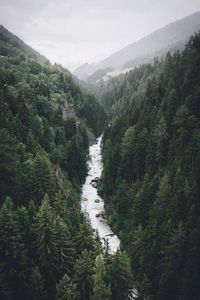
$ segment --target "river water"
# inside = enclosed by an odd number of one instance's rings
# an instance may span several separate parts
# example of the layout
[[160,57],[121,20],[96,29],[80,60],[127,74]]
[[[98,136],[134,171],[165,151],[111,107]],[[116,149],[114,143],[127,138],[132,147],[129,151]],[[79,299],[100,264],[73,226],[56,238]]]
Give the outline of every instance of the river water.
[[88,162],[88,174],[85,182],[82,188],[81,205],[82,210],[89,219],[91,223],[92,228],[96,231],[97,230],[101,239],[103,244],[106,239],[109,244],[109,252],[112,253],[116,252],[119,247],[120,242],[117,236],[115,235],[104,217],[105,215],[104,202],[102,198],[97,194],[97,190],[95,186],[95,182],[92,184],[91,180],[101,176],[102,170],[102,165],[101,144],[102,136],[97,139],[97,143],[90,146],[89,150],[89,154],[91,159]]

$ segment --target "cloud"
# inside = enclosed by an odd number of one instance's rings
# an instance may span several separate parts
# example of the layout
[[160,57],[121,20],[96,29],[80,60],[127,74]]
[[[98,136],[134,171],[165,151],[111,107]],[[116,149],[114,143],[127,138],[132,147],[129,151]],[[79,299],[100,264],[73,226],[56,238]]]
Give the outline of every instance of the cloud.
[[189,1],[177,0],[116,0],[14,0],[0,0],[0,23],[51,59],[51,60],[68,65],[75,61],[90,61],[102,59],[113,52],[166,24],[200,9],[200,4],[199,0],[191,0]]

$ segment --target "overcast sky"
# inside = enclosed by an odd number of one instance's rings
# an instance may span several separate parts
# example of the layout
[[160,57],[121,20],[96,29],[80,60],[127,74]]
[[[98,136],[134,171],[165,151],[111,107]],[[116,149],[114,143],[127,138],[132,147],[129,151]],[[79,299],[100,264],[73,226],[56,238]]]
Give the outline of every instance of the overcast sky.
[[171,22],[181,18],[194,12],[200,10],[200,0],[0,0],[0,23],[24,40],[27,43],[45,55],[53,62],[61,63],[71,69],[74,65],[86,62],[98,61],[104,58],[123,47],[133,42],[159,28]]

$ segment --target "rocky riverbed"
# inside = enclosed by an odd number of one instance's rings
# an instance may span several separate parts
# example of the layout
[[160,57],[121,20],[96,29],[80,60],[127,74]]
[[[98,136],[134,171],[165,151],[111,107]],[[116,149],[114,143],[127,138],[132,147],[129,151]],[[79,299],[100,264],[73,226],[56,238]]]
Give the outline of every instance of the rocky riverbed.
[[101,175],[103,166],[102,165],[101,144],[102,136],[97,139],[97,142],[90,146],[89,153],[91,159],[88,162],[88,174],[86,178],[85,182],[82,188],[82,192],[81,209],[89,219],[91,223],[92,228],[96,231],[97,230],[102,241],[102,243],[107,240],[109,244],[110,253],[114,253],[119,248],[120,242],[117,236],[113,232],[107,222],[105,214],[104,203],[103,199],[97,194],[97,182]]

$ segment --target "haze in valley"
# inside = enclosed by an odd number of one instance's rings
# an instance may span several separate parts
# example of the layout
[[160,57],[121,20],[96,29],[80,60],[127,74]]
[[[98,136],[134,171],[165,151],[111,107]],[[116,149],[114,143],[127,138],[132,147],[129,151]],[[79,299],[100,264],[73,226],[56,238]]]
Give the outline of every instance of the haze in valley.
[[200,10],[200,0],[185,1],[181,0],[154,0],[150,1],[146,0],[45,0],[36,0],[32,1],[22,0],[0,0],[1,9],[0,12],[0,23],[24,40],[27,43],[50,59],[53,62],[60,63],[72,70],[83,63],[88,62],[99,61],[103,59],[127,45],[176,20]]

